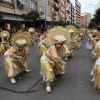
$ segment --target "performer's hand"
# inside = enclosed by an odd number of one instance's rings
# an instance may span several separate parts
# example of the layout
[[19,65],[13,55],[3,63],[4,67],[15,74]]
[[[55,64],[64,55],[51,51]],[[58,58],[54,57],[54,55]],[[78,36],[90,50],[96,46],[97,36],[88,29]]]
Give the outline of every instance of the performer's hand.
[[65,65],[66,65],[66,62],[63,61],[62,64]]
[[22,59],[24,57],[20,56],[17,56],[17,58]]
[[66,65],[66,62],[65,62],[61,60],[60,59],[60,63],[64,65]]

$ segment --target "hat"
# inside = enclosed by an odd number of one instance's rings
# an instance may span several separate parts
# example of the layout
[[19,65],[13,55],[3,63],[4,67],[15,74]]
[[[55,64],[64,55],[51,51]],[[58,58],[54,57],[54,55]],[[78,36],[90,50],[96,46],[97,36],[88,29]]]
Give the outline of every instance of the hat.
[[68,30],[67,32],[66,28],[59,26],[57,26],[53,28],[48,31],[47,38],[47,43],[49,46],[55,43],[63,43],[61,42],[69,44],[70,40],[70,36]]
[[30,28],[29,27],[28,32],[34,32],[34,28]]
[[0,35],[2,37],[0,38],[7,37],[9,38],[10,37],[10,33],[7,31],[2,31]]
[[71,33],[77,31],[76,27],[72,25],[69,25],[65,28]]
[[29,36],[22,31],[18,31],[18,32],[14,34],[11,38],[11,42],[12,46],[26,46],[26,47],[30,45],[31,43]]

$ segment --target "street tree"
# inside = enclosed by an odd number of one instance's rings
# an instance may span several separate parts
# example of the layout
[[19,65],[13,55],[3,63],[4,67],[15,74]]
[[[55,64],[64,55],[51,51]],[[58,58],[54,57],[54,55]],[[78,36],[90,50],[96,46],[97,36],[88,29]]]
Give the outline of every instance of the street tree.
[[96,24],[96,25],[100,24],[100,8],[96,10],[94,17]]
[[32,11],[26,14],[22,14],[21,17],[26,21],[33,21],[35,23],[37,19],[38,19],[40,15],[38,11]]

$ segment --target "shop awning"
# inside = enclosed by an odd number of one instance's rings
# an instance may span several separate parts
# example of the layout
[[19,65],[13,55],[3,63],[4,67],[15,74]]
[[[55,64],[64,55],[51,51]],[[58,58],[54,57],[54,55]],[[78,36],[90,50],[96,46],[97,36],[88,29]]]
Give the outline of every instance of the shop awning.
[[27,4],[22,0],[18,0],[23,6],[27,6]]

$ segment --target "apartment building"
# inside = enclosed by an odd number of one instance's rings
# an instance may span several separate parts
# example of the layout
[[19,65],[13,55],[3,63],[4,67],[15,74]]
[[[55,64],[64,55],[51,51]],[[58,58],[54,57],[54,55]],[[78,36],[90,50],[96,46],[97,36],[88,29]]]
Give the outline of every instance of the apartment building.
[[85,12],[85,16],[86,20],[85,26],[88,27],[89,23],[91,22],[92,14],[87,12]]
[[59,2],[59,20],[66,21],[66,0],[59,0],[58,4]]
[[69,0],[65,0],[67,1],[66,4],[66,22],[71,23],[71,1]]
[[73,4],[71,2],[71,24],[74,24],[74,16],[75,18],[74,9],[75,11]]
[[33,5],[32,7],[33,3],[32,0],[30,0],[30,3],[29,0],[0,0],[0,13],[2,13],[2,21],[0,21],[0,27],[2,27],[2,26],[7,28],[10,29],[11,29],[11,27],[15,26],[13,25],[21,26],[25,27],[25,25],[32,26],[33,26],[33,22],[27,23],[21,18],[21,15],[24,13],[25,14],[29,12],[33,9]]
[[90,23],[92,14],[87,12],[85,12],[81,14],[80,26],[81,25],[83,27],[88,27],[89,23]]
[[80,22],[81,10],[81,5],[79,1],[77,0],[75,0],[75,24],[78,26],[80,26]]
[[48,27],[46,28],[51,27],[51,20],[52,22],[51,14],[50,10],[51,4],[50,0],[34,0],[37,4],[37,10],[40,14],[40,17],[38,21],[37,19],[36,26],[39,26],[41,28]]
[[81,27],[85,27],[85,23],[86,19],[85,18],[85,14],[83,13],[81,13],[80,21],[80,25]]
[[52,19],[55,21],[61,20],[66,21],[66,0],[51,0],[51,10],[52,8],[51,15]]

